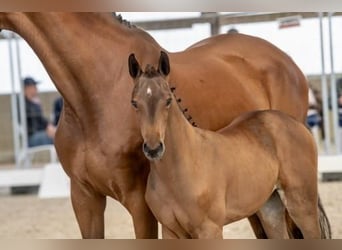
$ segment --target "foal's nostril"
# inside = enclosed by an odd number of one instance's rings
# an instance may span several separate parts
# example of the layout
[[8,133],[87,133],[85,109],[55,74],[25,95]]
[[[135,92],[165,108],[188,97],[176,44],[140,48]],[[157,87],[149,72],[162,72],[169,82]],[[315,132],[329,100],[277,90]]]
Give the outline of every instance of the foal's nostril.
[[164,151],[164,147],[163,143],[160,142],[158,146],[156,148],[152,149],[145,143],[143,143],[143,150],[145,154],[148,158],[157,158],[161,157]]

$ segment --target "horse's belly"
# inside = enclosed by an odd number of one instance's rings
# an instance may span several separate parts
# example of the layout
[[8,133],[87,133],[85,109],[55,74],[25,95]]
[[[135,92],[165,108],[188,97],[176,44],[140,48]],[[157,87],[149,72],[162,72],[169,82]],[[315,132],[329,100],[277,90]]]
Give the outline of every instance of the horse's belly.
[[263,180],[256,183],[252,181],[246,181],[242,183],[237,187],[232,188],[232,190],[227,190],[226,203],[226,224],[245,218],[253,214],[260,209],[263,205],[269,198],[276,187],[277,183],[277,178],[274,176],[269,176],[268,179]]

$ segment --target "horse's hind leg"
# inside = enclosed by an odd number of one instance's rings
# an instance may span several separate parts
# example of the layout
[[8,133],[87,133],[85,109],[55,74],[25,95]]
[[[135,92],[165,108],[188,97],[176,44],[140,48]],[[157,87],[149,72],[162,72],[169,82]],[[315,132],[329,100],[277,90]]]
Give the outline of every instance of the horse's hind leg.
[[[264,230],[266,234],[267,238],[281,239],[285,239],[289,238],[287,231],[285,215],[286,210],[279,195],[277,191],[275,190],[269,199],[257,213],[257,215]],[[255,228],[252,230],[256,231]],[[258,236],[256,232],[257,237]]]
[[306,188],[301,186],[300,187],[291,189],[287,188],[284,188],[284,197],[286,200],[286,206],[289,214],[296,224],[300,229],[305,239],[310,238],[321,238],[321,233],[319,221],[318,210],[318,201],[317,192],[315,192],[313,187]]
[[248,217],[248,219],[250,224],[257,239],[267,239],[268,237],[262,224],[257,214],[254,214]]
[[289,215],[276,189],[270,198],[259,211],[255,214],[251,215],[248,219],[251,225],[255,235],[259,239],[265,239],[269,238],[280,239],[289,238],[300,239],[304,238],[300,230]]

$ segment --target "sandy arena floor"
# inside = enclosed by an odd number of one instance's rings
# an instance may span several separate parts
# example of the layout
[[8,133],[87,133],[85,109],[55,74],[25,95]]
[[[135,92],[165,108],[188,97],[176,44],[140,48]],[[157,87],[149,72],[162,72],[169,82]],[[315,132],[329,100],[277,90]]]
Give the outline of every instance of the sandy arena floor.
[[[23,239],[27,239],[31,238],[38,239],[60,239],[81,238],[79,230],[73,212],[69,198],[57,199],[40,199],[35,195],[22,195],[10,196],[3,193],[0,197],[0,238],[5,239],[12,239],[16,238]],[[342,238],[342,182],[324,182],[319,185],[322,201],[331,223],[333,234],[333,238]],[[108,199],[108,203],[106,211],[106,238],[134,238],[133,228],[130,216],[120,204],[112,199]],[[224,238],[255,238],[248,224],[247,220],[243,220],[224,227]]]

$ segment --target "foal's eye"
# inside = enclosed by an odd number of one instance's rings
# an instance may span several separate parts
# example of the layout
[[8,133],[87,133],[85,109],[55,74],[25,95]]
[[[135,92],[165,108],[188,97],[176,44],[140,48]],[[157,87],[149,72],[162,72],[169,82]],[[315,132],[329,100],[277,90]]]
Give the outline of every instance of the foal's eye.
[[171,102],[172,102],[172,98],[168,98],[166,101],[166,105],[167,107],[170,106]]
[[131,103],[134,108],[137,108],[138,106],[136,101],[132,100]]

